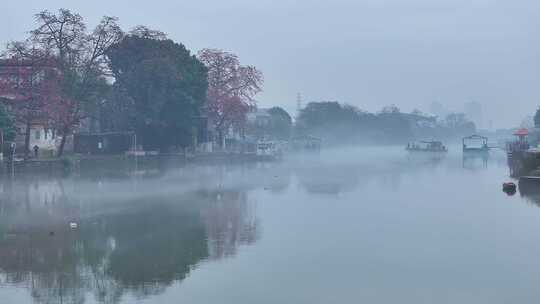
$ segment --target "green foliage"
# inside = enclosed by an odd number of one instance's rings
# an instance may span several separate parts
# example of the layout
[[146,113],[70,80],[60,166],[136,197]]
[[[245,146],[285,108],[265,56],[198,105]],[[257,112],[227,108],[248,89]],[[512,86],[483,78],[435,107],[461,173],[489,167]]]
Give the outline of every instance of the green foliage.
[[376,128],[380,133],[381,139],[387,143],[403,143],[412,139],[413,137],[412,126],[411,121],[408,120],[406,114],[402,114],[399,110],[399,108],[396,112],[397,107],[389,112],[382,112],[377,115],[377,121]]
[[142,142],[146,149],[166,149],[172,146],[187,146],[191,139],[193,123],[206,99],[207,84],[207,71],[204,65],[198,60],[181,44],[176,43],[171,40],[149,38],[131,35],[126,37],[119,43],[113,46],[107,53],[110,60],[110,67],[117,81],[116,86],[133,100],[133,117],[136,129]]
[[14,141],[17,131],[16,133],[15,121],[12,115],[7,109],[5,105],[1,102],[0,103],[0,129],[2,129],[4,138],[4,141]]
[[98,110],[99,124],[102,132],[127,131],[132,131],[136,129],[134,103],[133,99],[129,96],[124,88],[120,87],[118,83],[115,83],[111,88],[108,95],[101,104]]
[[536,128],[540,128],[540,106],[536,111],[536,112],[534,116],[534,124]]
[[268,110],[271,117],[270,126],[270,132],[269,130],[270,135],[277,139],[286,140],[290,138],[292,126],[292,118],[283,108],[279,107],[273,107]]
[[323,127],[326,125],[332,125],[337,123],[343,119],[344,112],[341,106],[338,102],[311,102],[303,109],[302,109],[298,118],[298,123],[307,129],[314,129]]
[[335,144],[347,142],[352,142],[353,138],[357,141],[363,140],[374,137],[373,134],[377,129],[377,122],[374,115],[362,112],[354,106],[346,105],[342,105],[337,102],[334,101],[330,102],[311,102],[301,111],[297,120],[296,130],[295,131],[296,135],[313,135],[322,138],[326,143]]

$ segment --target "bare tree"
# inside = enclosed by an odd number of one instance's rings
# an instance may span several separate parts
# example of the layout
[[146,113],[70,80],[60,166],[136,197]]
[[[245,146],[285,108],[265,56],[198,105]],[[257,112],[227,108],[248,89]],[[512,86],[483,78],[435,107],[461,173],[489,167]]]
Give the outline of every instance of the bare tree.
[[49,55],[46,50],[37,48],[32,44],[27,41],[10,43],[7,50],[3,55],[4,71],[5,74],[0,79],[0,93],[4,98],[14,114],[18,125],[23,127],[20,131],[24,136],[24,152],[25,158],[28,158],[30,151],[30,133],[32,124],[39,120],[43,123],[47,124],[47,118],[45,106],[52,98],[56,98],[59,92],[58,88],[55,84],[58,75],[56,72],[55,63]]
[[158,40],[163,40],[167,39],[167,35],[163,32],[158,30],[154,30],[142,25],[138,25],[129,32],[130,35],[138,37],[143,38]]
[[247,112],[251,106],[255,106],[254,96],[262,90],[263,74],[253,66],[242,66],[239,61],[237,55],[217,49],[204,49],[199,52],[198,56],[199,60],[205,64],[208,69],[208,112],[214,126],[218,133],[220,145],[223,146],[224,133],[230,126],[243,124]]
[[100,79],[108,74],[106,58],[105,54],[108,49],[122,39],[124,34],[117,23],[117,18],[105,16],[91,33],[87,33],[86,26],[81,16],[66,9],[60,9],[57,14],[46,11],[41,12],[35,16],[38,27],[32,31],[29,40],[35,42],[42,49],[57,59],[59,69],[62,76],[62,86],[63,93],[61,97],[53,100],[48,104],[50,119],[63,136],[58,151],[58,157],[63,154],[67,136],[72,133],[75,128],[87,114],[84,110],[85,106],[95,97],[95,91],[91,89]]

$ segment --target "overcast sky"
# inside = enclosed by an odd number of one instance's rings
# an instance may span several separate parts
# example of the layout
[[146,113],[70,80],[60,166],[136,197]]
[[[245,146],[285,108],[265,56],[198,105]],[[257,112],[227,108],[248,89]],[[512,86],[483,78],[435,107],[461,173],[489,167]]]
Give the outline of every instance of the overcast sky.
[[294,114],[296,110],[296,94],[301,92],[304,103],[315,100],[336,100],[355,105],[365,110],[376,111],[389,104],[395,104],[405,112],[417,108],[428,111],[431,102],[438,101],[451,110],[462,111],[464,102],[475,101],[483,105],[483,123],[486,127],[491,119],[494,127],[511,127],[519,124],[524,116],[532,114],[540,103],[540,2],[532,0],[303,0],[296,1],[278,0],[154,0],[150,1],[106,0],[79,1],[67,0],[27,0],[23,2],[2,0],[2,17],[0,21],[0,42],[24,38],[25,32],[33,27],[33,14],[44,9],[68,8],[81,14],[92,27],[102,15],[119,16],[121,25],[127,29],[140,24],[164,31],[174,40],[183,43],[194,52],[206,47],[220,48],[238,54],[243,63],[257,66],[265,75],[264,91],[258,98],[261,106],[281,105]]

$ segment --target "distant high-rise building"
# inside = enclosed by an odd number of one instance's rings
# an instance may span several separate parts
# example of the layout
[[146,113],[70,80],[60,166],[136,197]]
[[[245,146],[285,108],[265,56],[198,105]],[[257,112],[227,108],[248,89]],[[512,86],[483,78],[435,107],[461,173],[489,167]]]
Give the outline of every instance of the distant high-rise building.
[[467,118],[473,122],[474,122],[477,128],[478,129],[479,129],[483,128],[482,113],[482,106],[480,103],[472,101],[473,102],[468,102],[464,104],[464,112]]
[[430,104],[429,110],[431,114],[436,116],[440,119],[444,119],[447,113],[444,107],[440,102],[435,101]]

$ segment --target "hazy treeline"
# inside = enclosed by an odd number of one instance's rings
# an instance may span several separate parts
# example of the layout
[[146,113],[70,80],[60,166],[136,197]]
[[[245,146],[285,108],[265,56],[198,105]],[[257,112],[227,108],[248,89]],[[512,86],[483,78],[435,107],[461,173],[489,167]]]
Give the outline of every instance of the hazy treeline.
[[404,143],[411,140],[420,139],[444,139],[449,140],[474,133],[476,129],[474,123],[466,119],[465,115],[461,113],[453,113],[441,118],[423,113],[416,110],[410,113],[402,113],[398,107],[393,105],[384,107],[380,112],[374,113],[363,111],[354,106],[332,101],[324,101],[322,102],[311,102],[300,111],[296,124],[296,133],[313,135],[320,137],[328,144],[357,144],[361,143],[372,144],[383,144]]

